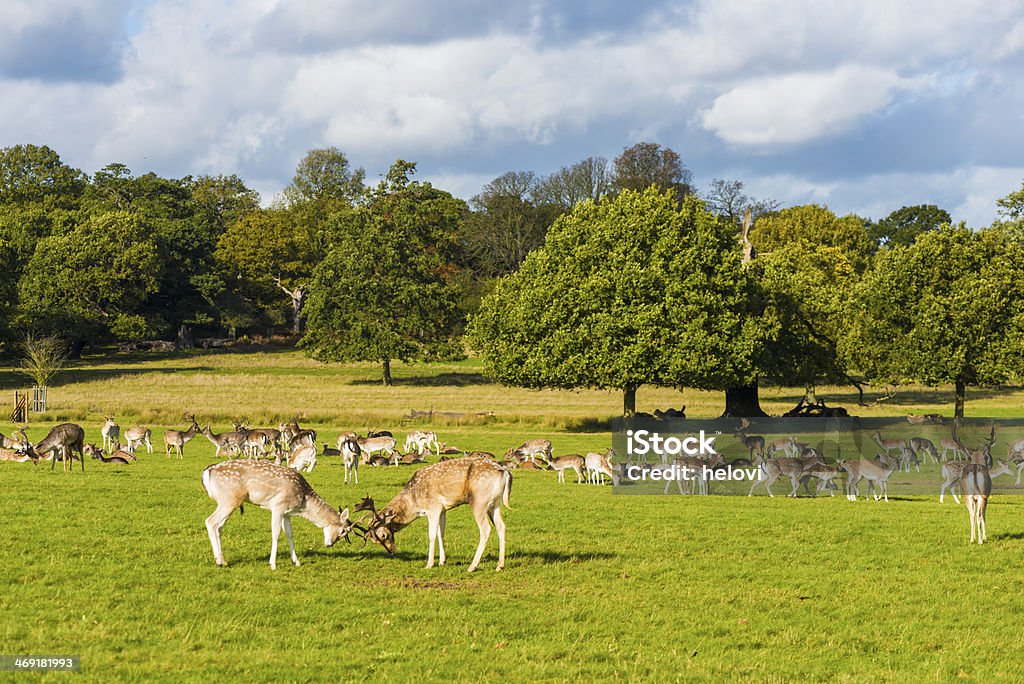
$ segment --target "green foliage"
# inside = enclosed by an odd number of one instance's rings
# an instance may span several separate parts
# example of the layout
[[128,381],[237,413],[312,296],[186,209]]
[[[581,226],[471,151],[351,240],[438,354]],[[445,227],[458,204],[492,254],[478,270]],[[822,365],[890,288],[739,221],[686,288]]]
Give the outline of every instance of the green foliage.
[[483,302],[469,329],[472,346],[483,354],[488,374],[506,384],[528,387],[582,387],[627,389],[644,384],[678,387],[720,388],[752,380],[753,337],[747,329],[752,284],[741,266],[732,227],[716,220],[697,199],[687,198],[682,205],[656,187],[641,192],[627,191],[598,203],[583,203],[558,219],[549,231],[544,246],[529,254],[520,271],[502,279]]
[[111,338],[130,339],[150,336],[154,326],[138,311],[148,296],[156,291],[161,267],[157,247],[151,238],[152,226],[137,214],[121,211],[106,213],[93,217],[66,234],[41,239],[19,283],[20,320],[29,329],[60,335],[72,340],[90,342]]
[[791,245],[801,245],[807,250],[812,250],[819,246],[836,247],[846,254],[855,269],[862,272],[867,265],[874,246],[867,233],[865,220],[854,215],[838,217],[826,207],[811,204],[787,208],[759,218],[751,234],[751,240],[756,251],[762,254]]
[[30,378],[36,386],[43,387],[48,386],[52,380],[61,370],[68,357],[69,351],[67,344],[58,337],[46,336],[38,336],[29,332],[21,343],[22,355],[19,369],[20,373]]
[[908,245],[913,243],[917,236],[923,233],[935,230],[940,226],[950,224],[952,220],[948,212],[934,205],[904,206],[883,219],[869,226],[868,231],[870,237],[877,245],[884,246]]
[[51,204],[67,206],[78,198],[86,186],[86,179],[82,172],[63,163],[57,153],[48,147],[28,144],[9,147],[0,149],[0,204],[22,204],[47,202]]
[[459,290],[454,283],[458,230],[466,210],[464,203],[428,184],[408,180],[416,165],[398,161],[384,180],[369,194],[365,203],[337,226],[338,243],[314,270],[307,310],[307,332],[301,343],[311,357],[325,361],[363,360],[387,363],[394,358],[403,361],[459,356],[462,350],[454,337],[460,323]]
[[997,200],[998,212],[1001,217],[1008,221],[1016,222],[1024,219],[1024,184],[1023,182],[1020,189],[1011,193],[1004,197]]
[[1024,372],[1024,361],[1019,352],[1024,341],[1024,250],[999,230],[985,230],[975,233],[961,225],[942,227],[919,236],[912,245],[879,252],[875,265],[854,291],[849,334],[842,339],[842,350],[851,363],[869,377],[890,381],[916,380],[929,385],[952,382],[973,385],[999,384]]
[[363,169],[351,169],[346,155],[335,147],[310,150],[298,164],[291,183],[283,193],[288,204],[312,202],[334,201],[350,205],[356,203],[362,197],[365,174]]

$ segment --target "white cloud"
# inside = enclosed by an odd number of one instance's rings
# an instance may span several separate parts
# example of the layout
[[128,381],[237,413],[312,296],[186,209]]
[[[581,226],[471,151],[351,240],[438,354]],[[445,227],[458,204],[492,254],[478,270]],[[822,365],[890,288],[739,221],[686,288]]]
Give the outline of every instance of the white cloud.
[[898,90],[910,87],[912,83],[890,70],[850,65],[827,72],[790,74],[761,78],[741,83],[717,98],[701,117],[702,124],[729,144],[764,145],[798,143],[846,130],[863,116],[880,110],[891,103]]

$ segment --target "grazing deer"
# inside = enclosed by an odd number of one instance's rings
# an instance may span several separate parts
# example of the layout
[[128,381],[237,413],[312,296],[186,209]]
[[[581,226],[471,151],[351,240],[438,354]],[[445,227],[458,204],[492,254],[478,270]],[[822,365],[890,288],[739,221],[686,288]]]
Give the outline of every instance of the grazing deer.
[[550,461],[550,468],[558,472],[558,482],[565,483],[565,470],[571,470],[577,475],[577,484],[582,483],[582,472],[585,467],[585,461],[584,457],[577,454],[570,454],[555,458]]
[[195,420],[194,414],[186,414],[186,418],[191,421],[191,425],[187,430],[183,431],[169,429],[164,432],[163,439],[165,446],[165,457],[170,457],[173,450],[177,455],[179,459],[183,459],[183,447],[201,431]]
[[835,492],[838,488],[834,480],[844,471],[837,466],[832,466],[822,462],[813,464],[805,470],[801,478],[806,490],[810,495],[809,482],[812,478],[819,480],[812,496],[816,496],[824,489],[828,489],[831,496],[835,497]]
[[873,438],[888,457],[894,449],[902,454],[909,450],[909,446],[907,440],[897,439],[882,439],[879,431],[876,431],[871,434]]
[[[710,459],[695,456],[683,455],[676,458],[674,463],[680,467],[681,471],[687,473],[687,476],[674,478],[680,494],[692,494],[694,485],[697,484],[699,495],[709,495],[709,486],[705,470],[713,471],[724,463],[723,455],[715,453]],[[667,479],[663,494],[667,494],[672,483],[673,479]],[[685,492],[683,484],[685,480],[686,486]],[[666,468],[663,464],[662,469]]]
[[1018,458],[1024,450],[1024,438],[1023,438],[1007,443],[1008,452],[1007,450],[1007,459],[1013,461],[1018,460]]
[[51,470],[53,470],[57,460],[62,460],[62,471],[67,471],[69,463],[73,471],[72,450],[77,451],[84,473],[84,455],[83,450],[85,434],[83,429],[75,423],[65,423],[54,427],[48,433],[39,443],[27,446],[26,453],[35,460],[44,459],[48,456],[52,458]]
[[609,449],[603,454],[591,452],[584,457],[585,464],[588,474],[588,484],[594,484],[603,485],[605,475],[611,478],[613,485],[618,485],[620,481],[620,473],[615,470],[610,460],[615,454],[613,449]]
[[527,460],[532,462],[536,459],[541,459],[545,464],[549,463],[552,457],[552,441],[544,439],[536,439],[527,441],[518,447],[510,449],[506,453],[506,458],[516,458],[520,460]]
[[289,455],[287,461],[287,466],[299,471],[312,472],[316,462],[317,447],[308,445],[296,444]]
[[240,450],[245,437],[245,433],[235,432],[219,433],[213,434],[208,424],[200,431],[216,448],[215,456],[219,457],[222,448],[228,450],[230,455],[237,454]]
[[217,565],[225,566],[220,537],[221,528],[234,510],[241,509],[246,501],[271,511],[272,542],[270,560],[271,570],[276,569],[277,544],[282,526],[285,531],[293,565],[300,565],[294,546],[290,517],[300,515],[324,530],[324,545],[329,548],[340,539],[347,536],[352,528],[347,509],[336,510],[324,502],[296,470],[262,461],[241,461],[231,460],[212,465],[203,471],[202,482],[209,496],[217,502],[217,508],[205,521]]
[[358,484],[358,467],[360,459],[361,449],[359,445],[357,437],[354,433],[344,433],[338,437],[337,443],[338,449],[341,453],[344,470],[344,484],[348,484],[351,476],[355,484]]
[[109,417],[105,416],[105,422],[101,429],[101,432],[103,440],[103,449],[109,449],[114,441],[120,439],[120,426],[114,421],[113,417]]
[[983,465],[975,463],[969,463],[965,468],[960,480],[961,489],[969,515],[971,530],[970,544],[974,542],[977,534],[977,544],[983,544],[986,539],[986,517],[987,503],[991,494],[992,484],[991,478],[988,468]]
[[771,457],[760,459],[758,465],[761,471],[760,477],[754,481],[747,496],[751,496],[758,485],[763,485],[770,497],[774,496],[771,490],[771,485],[775,483],[779,478],[784,476],[790,478],[792,488],[789,497],[796,497],[801,478],[805,471],[814,465],[823,463],[825,459],[815,450],[811,449],[808,458],[793,458]]
[[[961,479],[969,466],[976,465],[969,462],[950,462],[943,464],[941,472],[944,480],[940,488],[940,503],[944,503],[944,495],[946,491],[950,491],[953,496],[956,503],[960,503],[954,487]],[[1004,461],[1000,460],[997,466],[989,470],[989,475],[990,479],[1003,475],[1013,475],[1015,471],[1015,467],[1011,464]]]
[[366,464],[369,463],[372,456],[378,452],[386,453],[388,458],[397,466],[398,460],[395,449],[397,443],[393,436],[380,436],[376,437],[358,437],[356,438],[361,454],[362,463]]
[[404,447],[404,451],[409,452],[410,448],[414,447],[419,455],[423,456],[433,450],[439,458],[441,449],[435,432],[413,431],[407,435]]
[[765,440],[763,436],[748,436],[745,431],[750,425],[749,420],[745,418],[741,419],[740,426],[734,431],[734,435],[740,440],[748,451],[749,458],[753,459],[755,455],[763,458],[765,450]]
[[435,543],[439,551],[439,564],[444,566],[446,559],[443,539],[447,511],[463,504],[469,504],[480,531],[479,543],[473,560],[468,569],[472,573],[480,563],[493,524],[499,538],[499,558],[496,570],[502,570],[505,564],[506,528],[501,513],[502,502],[508,508],[513,476],[508,469],[487,458],[466,457],[432,464],[416,471],[403,490],[380,511],[376,511],[371,500],[362,501],[371,512],[371,519],[363,537],[382,545],[389,554],[395,553],[395,534],[419,517],[427,516],[429,547],[426,568],[434,567]]
[[939,463],[939,457],[934,443],[928,439],[920,437],[914,437],[909,440],[908,445],[918,459],[923,451],[926,455],[925,460],[926,462],[929,455],[935,463]]
[[134,453],[140,444],[145,444],[148,453],[153,453],[153,448],[151,442],[151,430],[143,426],[135,426],[123,432],[127,442],[127,449]]
[[948,460],[947,453],[952,452],[952,456],[953,460],[961,460],[962,454],[956,441],[952,438],[944,438],[940,440],[941,458],[944,462]]
[[94,444],[84,444],[84,452],[94,459],[97,459],[104,463],[111,463],[127,465],[131,462],[123,457],[115,454],[108,457],[104,456],[104,450],[98,447]]
[[866,500],[874,488],[874,499],[879,501],[879,490],[887,503],[887,481],[899,466],[898,461],[891,460],[883,454],[879,454],[875,461],[865,460],[846,461],[840,460],[837,465],[848,473],[846,487],[848,499],[855,502],[859,497],[858,487],[861,480],[868,480],[868,485],[865,496]]

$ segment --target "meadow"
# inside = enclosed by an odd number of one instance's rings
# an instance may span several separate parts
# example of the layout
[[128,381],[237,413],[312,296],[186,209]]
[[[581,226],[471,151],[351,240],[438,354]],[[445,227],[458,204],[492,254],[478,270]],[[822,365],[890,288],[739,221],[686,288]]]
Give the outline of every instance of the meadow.
[[[1024,497],[996,495],[988,508],[989,544],[968,546],[967,512],[949,500],[939,505],[937,466],[924,466],[935,478],[935,494],[891,495],[889,503],[828,498],[753,497],[620,496],[606,487],[557,483],[555,473],[514,471],[507,569],[497,574],[494,536],[478,572],[465,573],[478,537],[467,508],[448,515],[448,566],[426,570],[426,524],[419,521],[397,535],[399,552],[391,558],[378,546],[341,543],[325,550],[321,531],[302,519],[293,523],[301,567],[291,567],[282,549],[277,572],[269,571],[269,513],[252,506],[228,520],[223,536],[227,568],[216,568],[203,522],[215,507],[199,483],[202,469],[215,462],[213,445],[200,436],[187,445],[184,461],[163,457],[162,428],[186,426],[185,411],[223,431],[234,417],[269,425],[297,415],[332,444],[342,429],[391,428],[400,439],[408,429],[433,428],[450,444],[500,453],[530,437],[551,438],[556,455],[609,447],[608,422],[621,409],[621,395],[603,391],[537,392],[488,384],[476,362],[395,367],[396,386],[382,387],[375,365],[324,366],[293,352],[123,356],[77,362],[50,390],[51,412],[33,418],[30,435],[38,440],[53,423],[74,419],[98,443],[103,415],[115,415],[123,428],[140,421],[153,428],[156,452],[127,467],[86,462],[84,475],[51,471],[49,464],[0,463],[0,505],[7,518],[3,541],[6,590],[0,594],[0,654],[80,654],[84,681],[433,681],[614,679],[629,681],[772,680],[888,681],[1013,680],[1020,678],[1015,638],[1022,609],[1018,573],[1024,554]],[[413,467],[359,468],[360,484],[344,486],[339,460],[321,459],[308,481],[333,506],[351,506],[367,493],[380,504],[399,492]],[[867,417],[951,411],[951,389],[910,388],[869,409],[853,406],[856,394],[845,388],[820,388],[819,395]],[[638,409],[686,405],[691,416],[712,417],[721,412],[722,394],[641,388]],[[969,415],[1020,416],[1021,390],[1003,389],[969,394]],[[797,403],[802,390],[764,388],[763,406],[777,414]],[[9,370],[0,371],[0,389],[9,397],[24,381]],[[465,414],[408,422],[409,409]],[[65,676],[20,674],[19,682]]]

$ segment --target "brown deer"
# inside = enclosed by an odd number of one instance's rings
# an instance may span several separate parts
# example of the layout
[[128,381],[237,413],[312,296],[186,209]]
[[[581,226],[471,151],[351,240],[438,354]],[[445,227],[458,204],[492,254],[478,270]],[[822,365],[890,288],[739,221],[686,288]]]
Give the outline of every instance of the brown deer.
[[525,460],[533,462],[536,458],[542,461],[546,464],[549,463],[552,457],[552,441],[544,439],[534,439],[526,442],[519,446],[509,449],[504,456],[508,459],[514,458],[521,461]]
[[982,447],[975,450],[968,449],[959,439],[957,432],[957,426],[955,420],[952,427],[952,439],[958,448],[964,455],[969,462],[983,465],[987,468],[992,467],[992,460],[991,449],[996,440],[995,435],[995,422],[992,423],[989,436]]
[[575,454],[561,456],[550,461],[550,468],[558,472],[558,481],[564,483],[565,481],[565,471],[568,470],[575,472],[577,479],[577,484],[582,483],[582,473],[585,466],[585,460],[583,456]]
[[165,446],[165,457],[170,457],[173,448],[179,459],[183,459],[183,447],[201,431],[195,420],[194,414],[186,414],[186,418],[191,421],[191,425],[187,430],[183,431],[169,429],[164,432],[163,439]]
[[463,504],[470,506],[480,531],[479,543],[473,560],[468,569],[471,573],[478,567],[491,531],[490,522],[494,525],[499,541],[499,558],[496,570],[503,570],[505,563],[506,527],[501,515],[501,505],[508,507],[513,477],[509,470],[489,459],[469,456],[426,466],[415,473],[402,491],[381,510],[377,512],[372,501],[366,497],[360,506],[371,511],[369,524],[363,538],[382,545],[390,555],[396,551],[395,534],[419,517],[427,516],[429,547],[426,568],[434,567],[435,543],[439,552],[439,564],[444,566],[446,559],[443,540],[447,511]]
[[26,451],[31,458],[40,459],[50,454],[52,458],[51,471],[55,468],[56,461],[61,457],[63,471],[67,471],[69,465],[74,466],[71,462],[72,450],[77,451],[84,473],[84,455],[83,451],[85,435],[84,431],[79,425],[72,423],[66,423],[55,426],[38,444],[30,445]]
[[270,561],[271,570],[276,569],[277,544],[282,526],[285,531],[293,565],[301,564],[295,552],[290,519],[294,515],[300,515],[324,530],[324,543],[328,548],[352,530],[348,509],[334,509],[323,500],[296,470],[262,461],[229,460],[205,468],[202,475],[203,487],[218,504],[215,511],[205,520],[217,565],[225,566],[220,537],[220,532],[229,515],[248,501],[271,511],[272,543]]
[[764,457],[765,441],[763,436],[746,435],[746,431],[750,424],[748,419],[744,418],[740,421],[740,426],[734,431],[734,435],[740,440],[748,451],[748,456],[752,459],[756,455]]
[[970,544],[974,542],[977,534],[977,544],[983,544],[986,538],[986,515],[987,503],[991,493],[992,483],[988,468],[981,464],[971,463],[966,466],[960,480],[961,489],[969,515],[971,530]]
[[[104,463],[111,463],[127,465],[131,462],[118,453],[113,454],[109,457],[105,456],[103,448],[98,447],[94,444],[84,444],[84,452],[94,459],[97,459]],[[134,457],[130,460],[136,460]]]
[[153,453],[153,448],[151,442],[151,430],[144,426],[135,426],[123,432],[127,442],[127,449],[133,453],[140,445],[145,444],[148,453]]

